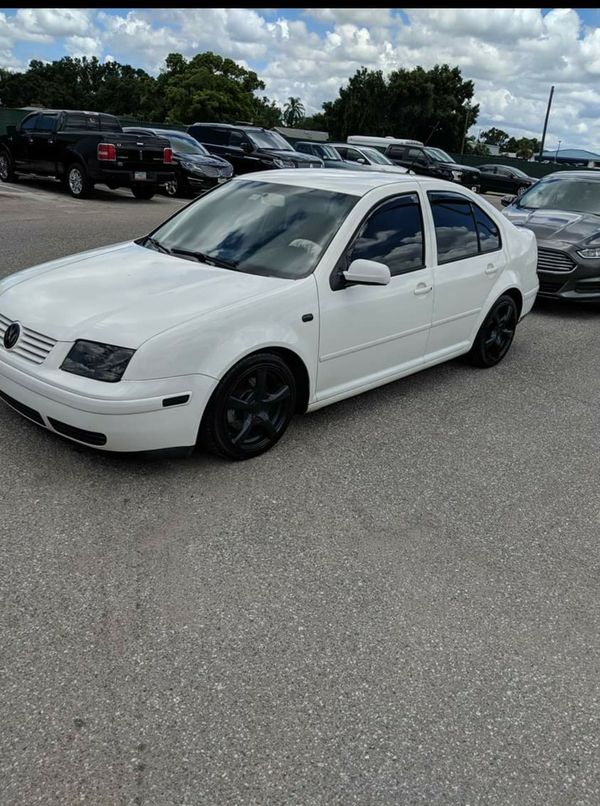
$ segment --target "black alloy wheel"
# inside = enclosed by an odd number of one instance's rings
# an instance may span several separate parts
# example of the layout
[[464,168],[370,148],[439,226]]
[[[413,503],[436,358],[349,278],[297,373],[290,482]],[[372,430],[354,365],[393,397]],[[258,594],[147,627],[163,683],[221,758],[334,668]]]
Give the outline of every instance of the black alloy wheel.
[[209,451],[221,456],[237,460],[252,458],[270,449],[281,437],[287,428],[296,408],[296,383],[293,373],[283,359],[273,353],[260,353],[244,359],[229,371],[215,391],[205,411],[199,433],[200,441]]
[[508,352],[514,337],[518,320],[518,313],[517,306],[513,298],[508,295],[503,295],[496,302],[481,326],[474,343],[467,356],[469,360],[473,365],[484,368],[492,367],[500,362]]

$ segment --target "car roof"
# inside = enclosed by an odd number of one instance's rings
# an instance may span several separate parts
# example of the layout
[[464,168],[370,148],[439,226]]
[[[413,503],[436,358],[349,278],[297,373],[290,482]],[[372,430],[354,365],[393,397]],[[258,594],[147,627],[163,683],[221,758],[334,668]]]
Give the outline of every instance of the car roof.
[[242,129],[248,131],[271,131],[271,130],[258,126],[243,124],[239,124],[213,123],[199,123],[197,122],[189,125],[188,129],[193,126],[208,127],[215,127],[227,129]]
[[374,189],[388,185],[404,185],[413,190],[417,187],[434,190],[448,190],[454,192],[458,190],[468,192],[466,188],[459,187],[454,183],[428,177],[398,173],[387,173],[376,171],[342,171],[333,169],[307,168],[305,169],[285,169],[247,173],[237,177],[229,181],[261,181],[324,190],[362,197]]
[[552,177],[564,177],[592,179],[596,181],[600,180],[600,172],[597,172],[592,169],[582,170],[573,170],[555,171],[541,178],[546,179]]

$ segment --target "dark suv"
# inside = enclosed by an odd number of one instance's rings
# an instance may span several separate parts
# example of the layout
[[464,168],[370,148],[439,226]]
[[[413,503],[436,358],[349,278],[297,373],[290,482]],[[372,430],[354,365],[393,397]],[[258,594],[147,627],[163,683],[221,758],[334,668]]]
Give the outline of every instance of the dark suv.
[[435,147],[414,145],[405,145],[391,144],[385,150],[385,155],[397,165],[412,169],[416,173],[456,182],[478,191],[481,184],[480,172],[478,168],[459,164],[443,150]]
[[295,151],[289,143],[275,131],[259,127],[214,123],[194,123],[186,130],[211,153],[226,160],[232,164],[236,174],[272,169],[287,168],[314,168],[323,167],[323,162],[319,158]]

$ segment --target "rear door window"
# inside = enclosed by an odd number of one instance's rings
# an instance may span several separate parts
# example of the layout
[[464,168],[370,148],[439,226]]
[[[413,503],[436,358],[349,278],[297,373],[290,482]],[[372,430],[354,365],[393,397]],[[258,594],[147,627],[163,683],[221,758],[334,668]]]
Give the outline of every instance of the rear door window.
[[227,145],[229,141],[229,131],[230,130],[216,127],[205,127],[192,127],[191,132],[200,142],[217,145]]
[[429,191],[428,196],[431,205],[434,222],[438,255],[438,265],[475,256],[479,254],[495,251],[501,248],[500,230],[491,217],[478,206],[460,194]]

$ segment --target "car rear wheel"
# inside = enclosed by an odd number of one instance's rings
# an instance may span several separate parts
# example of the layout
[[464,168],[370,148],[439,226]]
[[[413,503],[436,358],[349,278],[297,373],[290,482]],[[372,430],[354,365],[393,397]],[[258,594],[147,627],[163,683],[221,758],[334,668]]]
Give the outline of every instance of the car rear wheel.
[[211,452],[226,458],[241,460],[252,458],[270,449],[284,434],[296,408],[297,389],[294,375],[283,359],[276,354],[265,352],[244,358],[226,374],[213,394],[205,411],[199,431],[199,443]]
[[0,151],[0,181],[5,182],[11,182],[16,180],[16,176],[12,159],[8,153],[8,152],[4,151]]
[[514,299],[508,295],[502,295],[493,306],[480,328],[471,349],[467,355],[467,359],[472,365],[483,368],[488,368],[497,364],[504,358],[511,346],[515,333],[518,320],[518,310]]
[[89,198],[93,192],[93,184],[88,177],[84,167],[79,163],[73,163],[67,168],[66,179],[67,187],[71,195],[75,198]]
[[156,189],[154,186],[140,185],[142,186],[132,186],[131,191],[135,198],[141,200],[147,200],[151,199],[155,195]]

